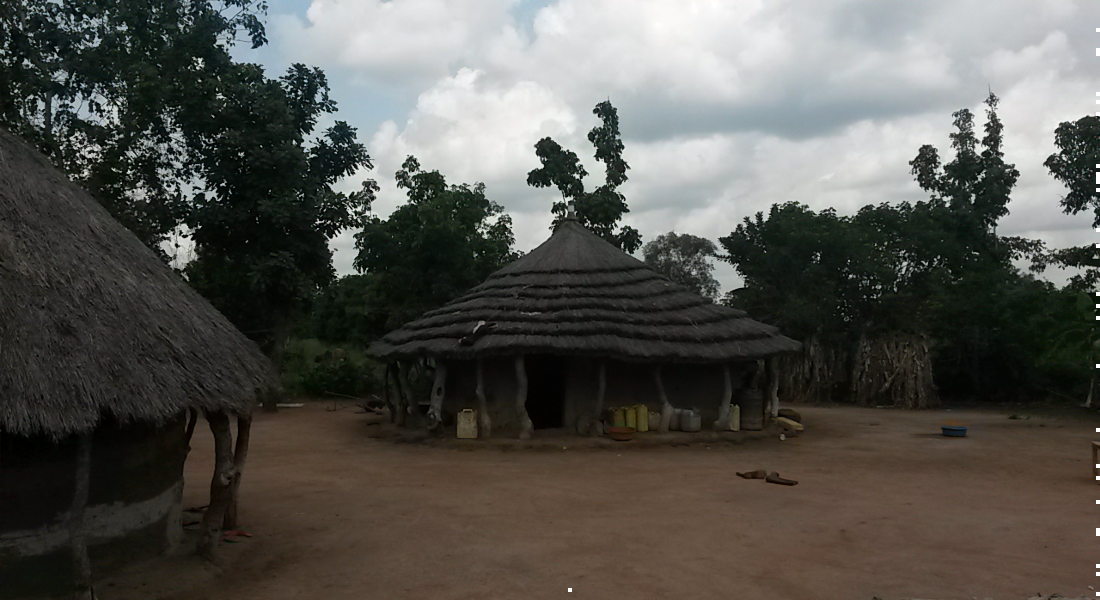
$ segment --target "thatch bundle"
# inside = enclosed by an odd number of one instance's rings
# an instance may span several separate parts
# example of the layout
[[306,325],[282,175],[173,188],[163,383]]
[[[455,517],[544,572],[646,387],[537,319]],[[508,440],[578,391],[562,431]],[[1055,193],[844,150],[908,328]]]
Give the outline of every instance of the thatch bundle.
[[[682,286],[667,279],[584,228],[572,218],[558,224],[552,236],[535,250],[495,273],[465,295],[392,332],[369,348],[372,355],[389,360],[428,356],[440,359],[466,359],[529,354],[549,354],[595,357],[626,361],[662,363],[723,363],[756,359],[799,349],[799,343],[781,335],[776,328],[749,319],[745,312],[714,304]],[[477,335],[473,332],[482,320],[484,324]]]
[[86,193],[49,164],[47,160],[9,133],[0,129],[0,430],[19,435],[48,434],[56,437],[93,430],[105,413],[123,422],[140,421],[163,423],[189,408],[247,412],[259,394],[278,385],[274,371],[259,349]]

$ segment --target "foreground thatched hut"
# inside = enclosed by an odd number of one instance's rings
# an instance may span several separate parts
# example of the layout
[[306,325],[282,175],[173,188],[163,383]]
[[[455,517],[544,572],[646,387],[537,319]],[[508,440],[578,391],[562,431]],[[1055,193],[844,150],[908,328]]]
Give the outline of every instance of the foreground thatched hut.
[[[667,430],[674,406],[699,408],[719,429],[725,427],[738,389],[750,384],[758,361],[800,348],[798,343],[779,334],[775,328],[749,319],[744,312],[718,305],[667,279],[594,234],[571,217],[560,222],[551,237],[532,252],[500,270],[465,295],[391,333],[371,346],[370,354],[389,362],[404,393],[398,415],[417,411],[418,400],[411,396],[406,375],[412,362],[430,358],[437,368],[427,417],[430,425],[438,424],[443,410],[478,409],[480,436],[487,436],[491,429],[514,429],[524,439],[536,428],[575,427],[580,433],[597,432],[600,415],[607,406],[644,404],[662,410],[661,430]],[[769,410],[776,410],[774,360],[768,360],[767,387],[772,391]]]
[[[89,587],[92,565],[116,564],[161,551],[182,534],[180,514],[183,464],[198,411],[204,412],[218,441],[218,464],[202,537],[207,550],[218,541],[225,506],[231,506],[247,444],[249,415],[258,394],[276,386],[275,374],[258,349],[89,196],[23,142],[0,129],[0,589],[0,596],[11,597],[57,592],[75,582],[79,589]],[[238,415],[238,455],[228,446],[230,412]]]

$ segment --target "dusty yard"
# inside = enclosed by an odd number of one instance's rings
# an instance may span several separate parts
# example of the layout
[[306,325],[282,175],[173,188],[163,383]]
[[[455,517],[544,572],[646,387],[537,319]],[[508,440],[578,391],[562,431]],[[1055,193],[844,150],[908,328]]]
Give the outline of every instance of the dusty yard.
[[[924,412],[846,408],[801,408],[808,426],[804,436],[781,442],[777,436],[742,443],[650,448],[624,443],[611,448],[567,449],[546,443],[541,450],[455,449],[371,439],[364,415],[316,404],[257,417],[243,491],[242,519],[254,538],[224,547],[225,573],[204,572],[179,559],[157,561],[134,574],[100,582],[101,598],[248,599],[719,598],[760,599],[1026,599],[1037,593],[1092,597],[1096,578],[1099,486],[1090,480],[1089,449],[1096,421],[1067,415],[1010,420],[1006,411]],[[206,432],[196,436],[187,468],[186,506],[205,504],[213,445]],[[799,480],[797,487],[784,487],[736,477],[734,471],[762,468]],[[947,419],[970,425],[970,438],[949,440],[936,434]]]

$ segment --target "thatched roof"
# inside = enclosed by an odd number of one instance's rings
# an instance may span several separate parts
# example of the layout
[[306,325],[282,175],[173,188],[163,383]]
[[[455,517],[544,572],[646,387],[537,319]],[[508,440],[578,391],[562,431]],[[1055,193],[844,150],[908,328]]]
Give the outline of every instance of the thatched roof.
[[[500,270],[465,295],[385,336],[369,348],[370,354],[386,360],[422,356],[456,359],[524,354],[550,354],[609,358],[628,361],[708,363],[752,359],[799,349],[799,343],[780,335],[776,328],[752,320],[742,311],[714,304],[681,285],[672,282],[594,234],[572,219],[562,220],[551,237],[532,252]],[[485,334],[462,342],[481,320],[492,326]]]
[[0,430],[21,435],[44,433],[57,437],[94,428],[105,413],[123,421],[165,422],[188,407],[248,411],[258,395],[277,385],[274,370],[258,348],[85,192],[72,183],[37,152],[6,131],[0,130]]

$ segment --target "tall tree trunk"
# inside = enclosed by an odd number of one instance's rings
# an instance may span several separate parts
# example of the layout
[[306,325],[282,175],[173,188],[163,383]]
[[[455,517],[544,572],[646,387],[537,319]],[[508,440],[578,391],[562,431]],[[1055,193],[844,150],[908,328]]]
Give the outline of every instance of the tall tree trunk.
[[89,498],[91,466],[92,432],[87,432],[79,435],[77,455],[75,489],[68,521],[70,544],[73,566],[75,593],[75,598],[94,598],[90,560],[87,547],[85,513]]
[[516,410],[518,416],[520,428],[519,439],[524,440],[531,438],[533,430],[533,424],[526,409],[526,405],[528,386],[528,381],[525,366],[524,357],[520,355],[515,358],[515,368],[517,383]]
[[238,517],[239,491],[244,466],[247,459],[250,440],[251,414],[239,414],[237,418],[237,436],[233,458],[234,471],[230,491],[230,499],[226,509],[222,527],[227,530],[236,529],[239,525]]
[[[283,371],[286,343],[289,328],[288,317],[283,311],[279,311],[274,326],[271,353],[271,359],[277,373],[281,375]],[[266,412],[277,412],[280,393],[272,391],[263,395],[262,406]]]
[[226,509],[231,499],[231,488],[234,478],[232,439],[228,416],[224,411],[204,412],[215,440],[215,468],[210,487],[210,501],[203,518],[197,544],[197,554],[208,560],[215,560],[216,549],[220,540]]

